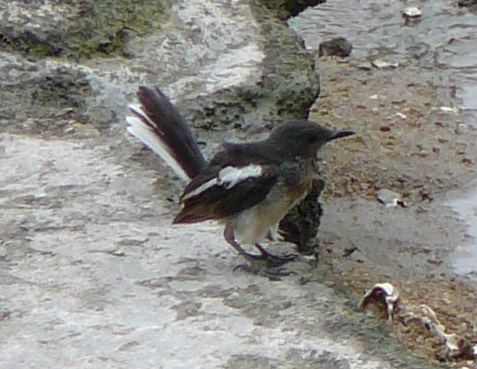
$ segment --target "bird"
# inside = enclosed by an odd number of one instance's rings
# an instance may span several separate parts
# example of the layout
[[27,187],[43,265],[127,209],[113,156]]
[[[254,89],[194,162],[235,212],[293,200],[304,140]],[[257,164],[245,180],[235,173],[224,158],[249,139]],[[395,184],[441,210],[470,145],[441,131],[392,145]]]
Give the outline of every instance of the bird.
[[[224,238],[237,252],[250,262],[264,262],[268,265],[278,265],[293,259],[293,255],[274,255],[262,246],[263,240],[279,240],[278,227],[281,219],[308,194],[317,175],[317,152],[328,142],[352,135],[356,132],[347,130],[337,131],[307,120],[287,120],[277,125],[266,139],[252,142],[240,143],[225,142],[217,153],[208,162],[204,157],[189,126],[168,97],[157,87],[140,86],[137,93],[138,103],[129,105],[129,114],[126,118],[127,131],[160,156],[169,167],[187,184],[180,198],[182,208],[173,220],[172,224],[186,224],[214,220],[224,225]],[[253,245],[259,252],[251,252],[244,249],[243,244]]]

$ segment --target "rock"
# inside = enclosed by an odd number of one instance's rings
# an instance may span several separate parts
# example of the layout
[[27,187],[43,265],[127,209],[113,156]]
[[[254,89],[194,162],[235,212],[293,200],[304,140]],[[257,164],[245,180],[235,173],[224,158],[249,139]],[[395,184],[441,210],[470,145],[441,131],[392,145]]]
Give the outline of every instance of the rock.
[[369,62],[365,62],[363,63],[358,63],[360,64],[356,65],[356,68],[362,70],[366,71],[370,71],[372,68],[370,63]]
[[430,48],[429,45],[423,42],[419,42],[406,48],[406,51],[415,58],[419,59],[428,54]]
[[317,244],[316,237],[321,222],[321,218],[323,211],[318,199],[325,185],[324,180],[314,179],[312,190],[305,199],[288,214],[280,223],[279,230],[285,241],[296,244],[298,252],[307,255],[313,255],[317,250]]
[[[213,127],[218,130],[217,141],[231,136],[230,126],[247,127],[258,122],[272,124],[279,118],[305,118],[309,107],[319,93],[319,83],[312,58],[308,55],[301,40],[261,4],[252,5],[244,0],[224,8],[219,0],[203,1],[177,1],[171,6],[169,1],[145,1],[139,8],[129,1],[106,0],[99,2],[88,0],[55,4],[44,2],[39,6],[30,2],[0,0],[0,29],[2,48],[0,55],[0,71],[3,77],[0,112],[1,124],[14,133],[27,117],[36,118],[39,131],[63,132],[63,128],[71,118],[93,125],[103,131],[122,121],[127,103],[133,100],[139,84],[160,85],[179,105],[191,123],[200,129]],[[72,109],[67,116],[57,116],[66,108]],[[175,22],[167,22],[171,16]]]
[[376,68],[381,69],[393,69],[398,67],[399,65],[400,64],[396,61],[389,61],[381,59],[376,59],[372,61],[372,65]]
[[477,0],[459,0],[458,3],[459,6],[462,7],[470,7],[476,5],[477,5]]
[[376,196],[378,201],[383,204],[387,207],[393,207],[397,206],[406,207],[406,203],[402,200],[401,195],[395,192],[388,189],[383,188],[378,191],[377,196]]
[[468,134],[469,130],[467,125],[463,123],[458,123],[454,131],[457,135],[461,135]]
[[261,0],[269,9],[276,12],[278,18],[283,20],[297,15],[307,8],[318,5],[322,3],[326,2],[326,0]]
[[459,108],[455,107],[450,107],[442,106],[439,108],[442,112],[447,113],[451,113],[458,114],[459,112]]
[[333,56],[346,57],[350,55],[352,51],[352,45],[349,41],[342,37],[337,37],[339,38],[334,38],[330,40],[320,43],[319,48],[319,56]]

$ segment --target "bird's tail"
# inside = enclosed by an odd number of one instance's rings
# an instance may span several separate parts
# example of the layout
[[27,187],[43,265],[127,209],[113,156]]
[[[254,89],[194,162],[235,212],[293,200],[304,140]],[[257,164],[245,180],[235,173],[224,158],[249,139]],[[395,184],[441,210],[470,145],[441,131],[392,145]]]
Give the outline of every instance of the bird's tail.
[[130,115],[126,117],[128,132],[141,141],[161,157],[174,171],[178,176],[187,181],[196,176],[201,169],[205,166],[206,162],[196,142],[190,129],[176,108],[170,101],[166,95],[158,88],[154,89],[143,86],[141,86],[137,93],[139,105],[129,105]]

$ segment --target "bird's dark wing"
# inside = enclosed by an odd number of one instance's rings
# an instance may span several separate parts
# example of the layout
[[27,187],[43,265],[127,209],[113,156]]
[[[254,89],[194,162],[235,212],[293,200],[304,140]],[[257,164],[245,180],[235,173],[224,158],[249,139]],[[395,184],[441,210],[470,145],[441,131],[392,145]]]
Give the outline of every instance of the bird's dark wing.
[[174,218],[174,223],[194,223],[212,219],[222,219],[236,214],[255,205],[264,199],[277,181],[277,170],[275,166],[264,164],[233,164],[225,165],[211,165],[203,171],[187,186],[181,199],[184,209]]

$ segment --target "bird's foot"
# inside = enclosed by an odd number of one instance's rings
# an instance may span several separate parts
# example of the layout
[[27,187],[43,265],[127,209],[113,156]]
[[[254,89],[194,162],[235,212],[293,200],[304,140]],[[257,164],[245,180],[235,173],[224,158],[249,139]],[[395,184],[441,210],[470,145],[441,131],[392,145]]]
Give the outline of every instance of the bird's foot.
[[250,262],[250,265],[240,265],[235,268],[234,271],[239,270],[244,270],[256,274],[264,275],[273,278],[295,274],[280,267],[285,264],[296,259],[298,255],[291,254],[285,255],[275,255],[271,254],[258,243],[254,245],[260,252],[260,254],[253,254],[246,251],[242,247],[235,239],[232,228],[229,226],[225,226],[224,236],[227,242],[241,255]]
[[269,266],[274,267],[283,265],[289,262],[295,261],[298,257],[298,255],[294,254],[277,255],[268,253],[268,254],[262,256]]
[[267,250],[260,245],[255,243],[255,247],[262,253],[258,257],[259,260],[262,260],[266,262],[270,267],[274,267],[283,265],[289,262],[294,261],[299,257],[297,254],[293,254],[277,255],[269,253]]
[[272,280],[280,280],[281,277],[289,276],[296,273],[285,268],[283,265],[297,259],[298,255],[294,254],[276,255],[270,253],[259,244],[254,244],[260,252],[260,255],[247,253],[246,258],[250,263],[237,266],[233,271],[239,270],[258,275],[265,276]]

